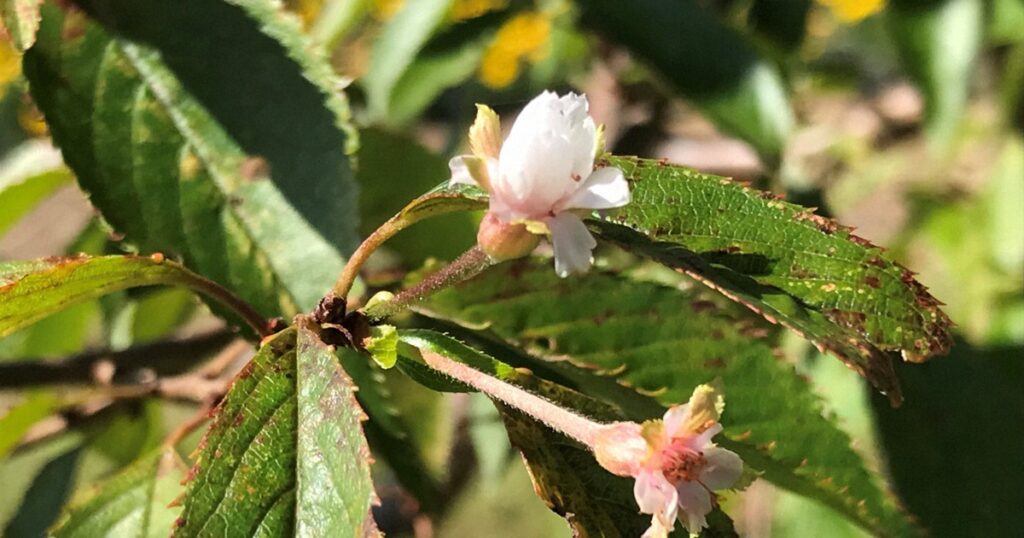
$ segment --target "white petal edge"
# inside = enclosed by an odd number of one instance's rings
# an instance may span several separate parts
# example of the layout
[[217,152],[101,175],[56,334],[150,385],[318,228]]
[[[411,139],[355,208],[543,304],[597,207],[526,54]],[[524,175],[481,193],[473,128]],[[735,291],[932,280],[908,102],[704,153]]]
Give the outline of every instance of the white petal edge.
[[563,212],[545,221],[551,231],[551,240],[554,252],[556,274],[563,278],[575,273],[582,273],[588,271],[593,262],[592,252],[597,243],[579,217],[569,212]]
[[449,185],[463,184],[477,186],[478,184],[469,171],[469,167],[466,161],[467,158],[472,158],[472,156],[460,155],[450,159],[448,164],[451,172],[451,177],[449,181]]
[[578,209],[590,209],[594,210],[615,208],[627,205],[631,199],[629,185],[620,169],[613,167],[603,167],[592,172],[566,200],[558,204],[555,210]]
[[660,470],[644,469],[638,474],[634,487],[634,496],[641,513],[651,514],[665,526],[671,528],[678,514],[679,500],[677,489],[666,479]]
[[683,481],[676,485],[679,505],[682,512],[680,518],[687,529],[690,533],[696,533],[706,526],[706,515],[712,510],[711,496],[707,489],[698,482]]
[[743,465],[741,458],[736,454],[729,450],[717,447],[712,447],[704,449],[704,456],[707,462],[700,474],[700,481],[711,491],[726,489],[732,487],[742,475]]

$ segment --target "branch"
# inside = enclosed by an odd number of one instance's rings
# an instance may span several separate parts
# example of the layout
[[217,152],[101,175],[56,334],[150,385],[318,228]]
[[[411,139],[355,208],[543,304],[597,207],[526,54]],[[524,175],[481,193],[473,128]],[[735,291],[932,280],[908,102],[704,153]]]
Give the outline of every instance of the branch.
[[0,389],[20,388],[33,385],[90,383],[94,381],[94,374],[101,365],[112,365],[118,377],[125,378],[124,373],[150,369],[158,376],[181,373],[194,366],[216,350],[223,348],[238,337],[228,329],[220,329],[184,339],[160,341],[129,348],[121,351],[104,350],[87,352],[57,360],[37,359],[27,359],[9,363],[0,363]]
[[200,410],[196,418],[186,422],[168,438],[168,442],[179,440],[204,422],[206,417],[226,392],[238,368],[233,368],[244,353],[252,350],[252,346],[244,340],[235,339],[204,366],[193,372],[135,384],[100,385],[82,389],[85,393],[69,399],[70,405],[67,409],[39,422],[26,433],[19,444],[19,448],[49,437],[103,415],[119,402],[150,397],[158,397],[172,400],[187,401],[200,404]]

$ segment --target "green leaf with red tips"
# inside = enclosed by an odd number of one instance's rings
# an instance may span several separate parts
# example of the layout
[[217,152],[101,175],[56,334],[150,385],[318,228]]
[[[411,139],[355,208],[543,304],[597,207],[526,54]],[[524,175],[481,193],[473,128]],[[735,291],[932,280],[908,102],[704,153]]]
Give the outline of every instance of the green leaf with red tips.
[[151,257],[127,256],[106,256],[94,257],[82,255],[71,257],[56,257],[30,261],[0,262],[0,337],[5,336],[70,306],[116,291],[134,287],[158,285],[168,285],[201,288],[205,280],[178,264],[164,259],[159,254]]
[[888,352],[901,352],[905,359],[916,362],[949,351],[951,323],[936,301],[907,269],[886,258],[882,250],[841,226],[802,207],[782,201],[770,193],[754,190],[732,181],[657,161],[626,157],[610,157],[606,164],[621,168],[630,182],[633,202],[603,220],[590,220],[590,226],[603,238],[684,273],[749,307],[770,321],[780,323],[842,359],[898,403],[900,398],[898,385]]
[[230,532],[246,536],[258,534],[274,536],[362,536],[376,532],[370,509],[376,498],[370,476],[370,459],[361,424],[364,415],[354,397],[354,388],[331,349],[320,340],[315,328],[299,324],[268,338],[254,358],[238,376],[216,412],[216,416],[200,446],[196,463],[191,472],[175,536],[192,536]]

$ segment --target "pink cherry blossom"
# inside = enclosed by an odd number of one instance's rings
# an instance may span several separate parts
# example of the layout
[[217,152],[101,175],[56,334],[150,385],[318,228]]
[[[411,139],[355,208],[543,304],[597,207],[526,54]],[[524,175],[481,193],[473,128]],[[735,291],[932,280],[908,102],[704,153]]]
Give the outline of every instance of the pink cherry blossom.
[[613,474],[635,478],[634,494],[641,513],[652,514],[652,522],[644,538],[667,537],[678,518],[689,532],[695,533],[706,526],[706,516],[717,502],[715,491],[732,487],[742,475],[742,460],[734,453],[715,445],[711,439],[723,429],[718,420],[724,404],[719,390],[713,386],[701,385],[694,392],[688,403],[670,408],[661,419],[640,424],[623,422],[606,425],[596,436],[593,448],[599,463]]
[[[470,131],[472,155],[455,156],[449,163],[452,174],[451,183],[476,184],[490,194],[488,226],[521,226],[524,233],[548,235],[553,245],[556,272],[561,276],[587,271],[593,262],[592,252],[597,244],[580,217],[591,211],[621,207],[630,201],[629,187],[621,170],[613,167],[593,168],[599,148],[599,132],[588,112],[588,102],[585,96],[570,93],[560,97],[556,93],[544,91],[522,109],[503,145],[498,116],[493,110],[479,104],[477,118]],[[505,230],[484,233],[482,229],[481,237],[510,237],[514,235]],[[497,246],[494,250],[507,259],[510,251]],[[516,245],[530,246],[528,241],[516,241]]]

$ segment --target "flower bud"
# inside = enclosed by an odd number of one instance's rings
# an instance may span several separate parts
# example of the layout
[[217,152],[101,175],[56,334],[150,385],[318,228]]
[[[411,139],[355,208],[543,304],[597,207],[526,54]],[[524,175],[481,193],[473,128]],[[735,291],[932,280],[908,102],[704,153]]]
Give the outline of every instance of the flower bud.
[[641,425],[630,422],[619,422],[605,425],[596,432],[592,448],[599,464],[612,473],[619,476],[635,476],[649,454],[648,444],[642,434]]
[[523,257],[532,252],[539,242],[540,236],[534,234],[529,231],[525,224],[519,223],[512,224],[503,222],[494,215],[488,211],[481,223],[477,236],[478,244],[483,251],[494,260],[499,262]]

